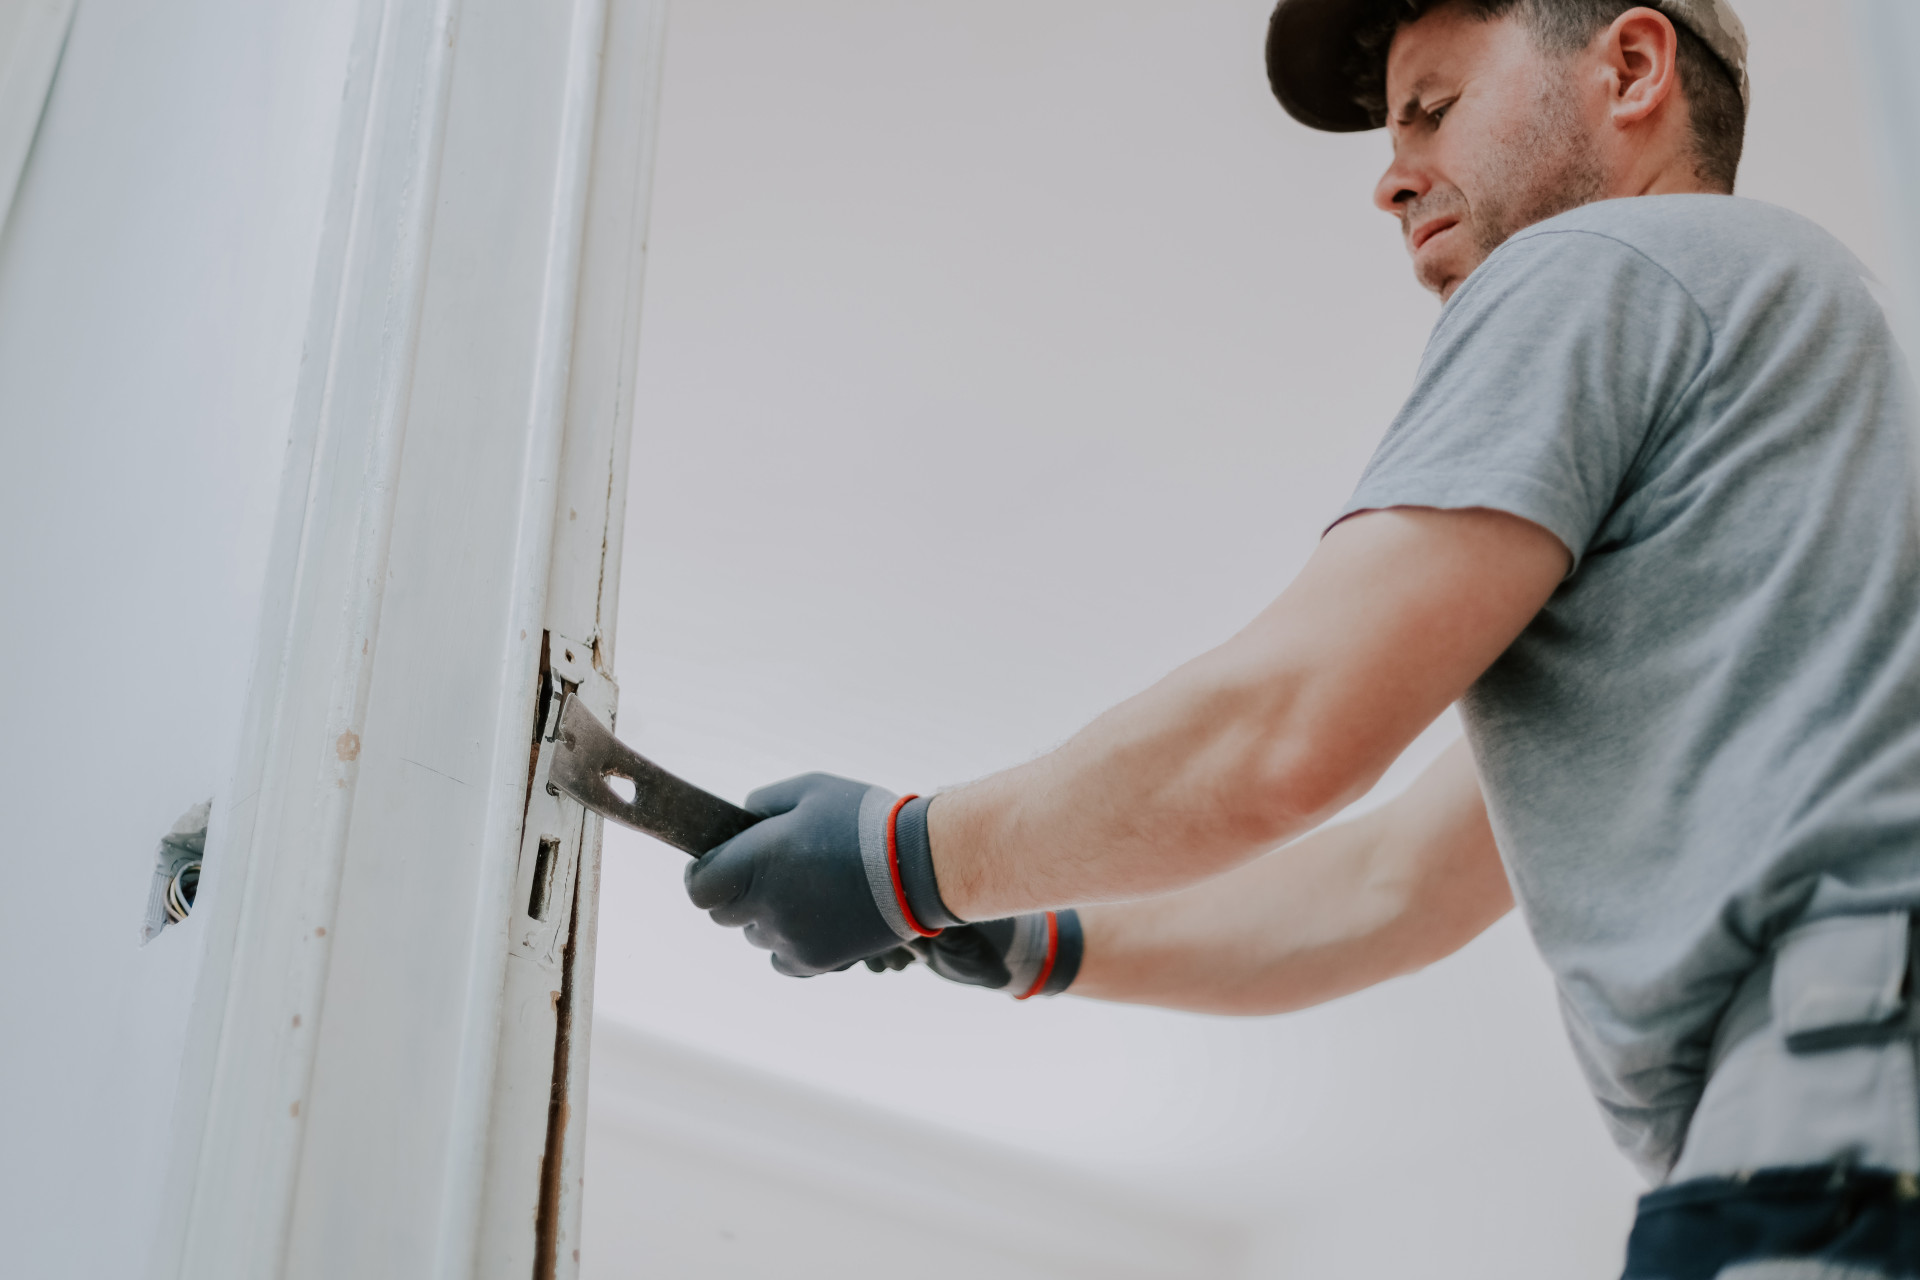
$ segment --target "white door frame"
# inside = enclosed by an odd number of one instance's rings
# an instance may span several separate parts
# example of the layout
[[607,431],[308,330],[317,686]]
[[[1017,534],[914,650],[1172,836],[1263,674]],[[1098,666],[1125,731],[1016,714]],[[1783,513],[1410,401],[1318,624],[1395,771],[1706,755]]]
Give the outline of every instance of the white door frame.
[[[575,1272],[588,1017],[598,876],[599,821],[533,787],[542,696],[566,675],[604,718],[615,709],[610,667],[664,0],[360,0],[266,589],[238,771],[201,883],[210,944],[176,1107],[171,1210],[153,1256],[156,1278],[571,1276]],[[560,864],[546,921],[530,919],[523,836],[540,824],[570,833],[547,850]]]

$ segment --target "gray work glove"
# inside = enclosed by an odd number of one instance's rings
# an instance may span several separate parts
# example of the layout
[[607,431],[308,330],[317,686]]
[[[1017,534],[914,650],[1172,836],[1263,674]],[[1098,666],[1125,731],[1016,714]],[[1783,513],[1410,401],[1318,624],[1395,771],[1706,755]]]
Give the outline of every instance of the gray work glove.
[[926,833],[926,798],[898,798],[884,789],[824,774],[809,774],[762,789],[747,797],[746,809],[766,819],[701,857],[686,869],[688,897],[721,925],[743,927],[748,942],[771,951],[773,968],[788,975],[809,976],[840,970],[961,922],[939,900]]
[[1009,992],[1018,999],[1063,993],[1077,975],[1083,949],[1083,935],[1077,912],[1070,910],[1043,912],[947,928],[932,938],[920,939],[865,962],[874,971],[903,968],[917,957],[938,975],[956,982]]
[[938,894],[926,824],[927,798],[895,796],[881,788],[824,774],[807,774],[750,794],[745,808],[766,819],[690,864],[685,875],[689,898],[721,925],[742,927],[749,942],[772,952],[773,968],[791,976],[812,976],[865,962],[875,970],[902,968],[918,954],[937,972],[956,981],[1008,990],[1017,996],[1063,990],[1077,970],[1080,950],[1079,920],[1073,912],[1045,913],[968,925],[950,911]]

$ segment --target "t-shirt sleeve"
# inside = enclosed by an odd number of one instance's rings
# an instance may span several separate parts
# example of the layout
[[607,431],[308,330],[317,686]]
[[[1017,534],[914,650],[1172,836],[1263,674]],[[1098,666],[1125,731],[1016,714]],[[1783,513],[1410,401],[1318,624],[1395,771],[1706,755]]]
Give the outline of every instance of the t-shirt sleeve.
[[1627,490],[1642,451],[1693,393],[1711,356],[1712,336],[1703,312],[1673,276],[1629,245],[1600,233],[1568,230],[1541,232],[1510,243],[1487,260],[1453,298],[1430,340],[1411,394],[1334,523],[1358,512],[1389,507],[1488,508],[1509,512],[1545,527],[1567,546],[1576,567]]

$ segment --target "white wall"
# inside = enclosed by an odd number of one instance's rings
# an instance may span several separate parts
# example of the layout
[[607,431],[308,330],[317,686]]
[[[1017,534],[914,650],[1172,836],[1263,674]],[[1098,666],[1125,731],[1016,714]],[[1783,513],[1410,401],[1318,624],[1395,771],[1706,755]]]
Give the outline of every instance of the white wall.
[[1920,58],[1920,8],[1904,0],[1854,0],[1858,45],[1865,71],[1865,91],[1876,149],[1877,173],[1885,207],[1897,212],[1903,234],[1893,237],[1887,264],[1901,304],[1903,334],[1909,353],[1920,348],[1920,228],[1912,214],[1920,202],[1920,108],[1920,82],[1914,75],[1915,60]]
[[83,0],[0,246],[0,596],[8,603],[0,659],[12,676],[0,741],[0,792],[7,815],[8,909],[0,956],[9,979],[0,991],[1,1222],[12,1275],[137,1276],[159,1211],[182,1036],[202,950],[198,918],[139,945],[157,841],[191,804],[225,794],[256,630],[261,578],[296,374],[352,9],[348,6],[268,6],[238,0]]
[[991,1147],[617,1026],[595,1028],[587,1202],[592,1208],[582,1259],[585,1280],[619,1277],[778,1276],[799,1280],[910,1274],[930,1280],[1036,1280],[1069,1277],[1104,1280],[1230,1280],[1244,1256],[1244,1233],[1231,1223],[1168,1207],[1149,1195],[1066,1165]]
[[[922,791],[1035,754],[1249,618],[1300,566],[1404,394],[1436,307],[1411,283],[1392,224],[1366,204],[1383,140],[1315,135],[1288,121],[1268,97],[1259,62],[1267,0],[983,0],[954,6],[872,0],[679,0],[669,41],[621,630],[622,733],[672,767],[729,795],[813,767]],[[1303,1016],[1245,1023],[1064,1001],[1024,1006],[915,973],[791,982],[683,902],[678,854],[610,832],[602,916],[599,1015],[930,1124],[1127,1180],[1162,1201],[1230,1215],[1255,1236],[1250,1275],[1568,1278],[1615,1276],[1637,1183],[1605,1139],[1561,1036],[1549,981],[1514,921],[1429,972]],[[1809,212],[1881,269],[1888,259],[1845,12],[1820,0],[1738,0],[1753,34],[1756,105],[1744,191]],[[590,1184],[587,1237],[620,1200],[608,1172]]]

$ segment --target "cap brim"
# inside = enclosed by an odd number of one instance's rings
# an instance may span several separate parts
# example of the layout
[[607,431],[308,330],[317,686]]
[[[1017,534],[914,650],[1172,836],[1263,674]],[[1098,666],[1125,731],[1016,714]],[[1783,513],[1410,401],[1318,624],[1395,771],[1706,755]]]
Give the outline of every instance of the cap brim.
[[1354,66],[1359,52],[1356,29],[1381,8],[1377,0],[1282,0],[1271,17],[1266,48],[1266,65],[1271,88],[1285,110],[1298,121],[1315,129],[1332,132],[1360,132],[1382,127],[1372,113],[1355,99]]

